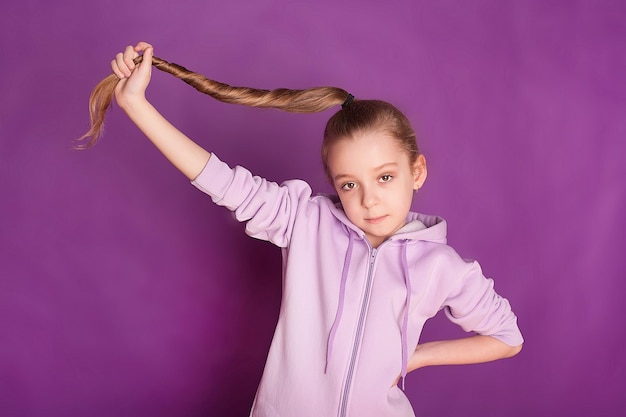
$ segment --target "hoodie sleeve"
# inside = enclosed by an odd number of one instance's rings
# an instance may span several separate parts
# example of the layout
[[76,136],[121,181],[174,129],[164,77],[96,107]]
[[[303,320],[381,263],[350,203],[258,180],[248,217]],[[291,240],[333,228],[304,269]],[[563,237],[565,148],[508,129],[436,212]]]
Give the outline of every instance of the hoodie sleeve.
[[494,337],[511,346],[517,346],[523,343],[523,338],[517,324],[517,317],[513,312],[508,300],[497,294],[494,289],[494,280],[484,277],[480,265],[474,261],[467,264],[468,269],[444,302],[445,313],[450,320],[461,327],[466,331]]
[[233,211],[237,221],[246,222],[246,233],[251,236],[263,240],[269,241],[280,247],[286,247],[290,239],[291,233],[297,212],[302,204],[309,200],[312,191],[306,182],[298,180],[287,181],[281,185],[253,175],[247,170],[239,166],[231,168],[213,153],[204,169],[192,183],[197,188],[210,196],[214,203]]

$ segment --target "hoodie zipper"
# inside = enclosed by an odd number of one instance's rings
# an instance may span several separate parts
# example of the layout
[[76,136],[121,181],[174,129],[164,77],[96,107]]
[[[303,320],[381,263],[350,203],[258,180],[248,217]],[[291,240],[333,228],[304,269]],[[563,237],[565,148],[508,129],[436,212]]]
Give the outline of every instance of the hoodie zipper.
[[371,252],[369,257],[369,261],[365,292],[363,297],[357,326],[357,330],[353,344],[352,352],[349,365],[348,372],[342,394],[340,400],[339,417],[345,417],[347,414],[347,406],[349,394],[356,364],[356,359],[359,349],[363,330],[365,322],[365,317],[371,292],[374,265],[378,250],[375,248],[371,248]]

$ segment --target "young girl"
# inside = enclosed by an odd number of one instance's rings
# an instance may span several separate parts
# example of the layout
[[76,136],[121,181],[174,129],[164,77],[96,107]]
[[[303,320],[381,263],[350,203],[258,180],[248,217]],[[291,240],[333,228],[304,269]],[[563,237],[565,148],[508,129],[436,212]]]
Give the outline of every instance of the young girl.
[[[357,100],[343,90],[334,88],[266,91],[232,87],[212,81],[154,57],[152,46],[141,41],[136,47],[128,47],[111,62],[114,75],[109,78],[118,105],[170,161],[216,203],[233,211],[251,236],[273,242],[282,249],[284,280],[280,315],[251,414],[256,417],[329,416],[414,416],[413,409],[397,382],[409,372],[425,366],[478,363],[513,356],[520,351],[523,340],[507,300],[494,293],[493,281],[484,277],[478,263],[463,260],[446,242],[446,223],[442,218],[409,212],[414,192],[424,184],[427,174],[425,157],[418,152],[414,132],[406,118],[396,108],[382,101]],[[303,112],[320,111],[338,104],[343,106],[327,123],[322,148],[323,166],[339,199],[313,195],[309,186],[301,180],[292,180],[280,185],[255,176],[242,167],[231,168],[176,129],[144,98],[150,80],[152,63],[223,101]],[[443,308],[451,321],[477,334],[463,339],[417,344],[425,321]],[[101,86],[92,94],[92,137],[96,137],[113,92]]]

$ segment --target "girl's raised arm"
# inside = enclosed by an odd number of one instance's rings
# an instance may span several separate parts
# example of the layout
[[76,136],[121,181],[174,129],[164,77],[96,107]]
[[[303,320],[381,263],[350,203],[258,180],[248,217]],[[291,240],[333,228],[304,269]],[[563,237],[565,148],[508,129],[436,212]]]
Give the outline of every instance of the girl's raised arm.
[[[111,63],[113,71],[120,80],[115,89],[115,98],[118,104],[138,127],[175,167],[191,180],[195,179],[202,170],[210,158],[211,154],[191,140],[163,117],[148,101],[144,95],[151,78],[153,48],[149,43],[141,42],[134,47],[128,46],[123,53],[119,53]],[[141,63],[135,64],[133,60],[138,56],[139,52],[143,52],[144,58]]]

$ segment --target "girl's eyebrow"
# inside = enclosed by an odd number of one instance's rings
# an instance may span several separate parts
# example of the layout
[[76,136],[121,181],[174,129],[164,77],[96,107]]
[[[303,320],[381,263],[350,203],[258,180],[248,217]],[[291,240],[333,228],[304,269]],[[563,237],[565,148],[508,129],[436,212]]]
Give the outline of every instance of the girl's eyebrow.
[[350,175],[346,174],[339,174],[332,178],[336,181],[338,181],[345,178],[350,178]]
[[[381,171],[386,169],[395,168],[399,165],[395,162],[389,162],[381,165],[372,169],[372,171],[377,172]],[[339,174],[333,177],[334,181],[338,181],[345,178],[351,178],[352,176],[348,174]]]
[[398,163],[394,162],[390,162],[383,164],[373,169],[375,171],[380,171],[385,169],[394,168],[398,166]]

